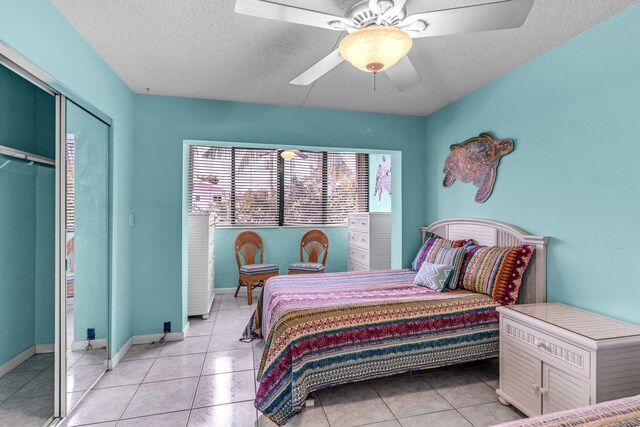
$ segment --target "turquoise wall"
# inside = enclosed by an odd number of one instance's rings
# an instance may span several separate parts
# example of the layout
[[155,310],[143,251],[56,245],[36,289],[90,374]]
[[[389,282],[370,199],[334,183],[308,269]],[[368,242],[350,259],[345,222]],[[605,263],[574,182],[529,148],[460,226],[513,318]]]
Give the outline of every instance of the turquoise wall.
[[132,249],[131,231],[128,224],[128,216],[132,209],[132,194],[131,187],[133,164],[133,115],[135,95],[58,11],[49,0],[0,1],[0,40],[14,49],[56,79],[76,101],[83,100],[93,105],[113,119],[112,136],[112,194],[111,277],[112,281],[110,331],[111,353],[116,351],[131,337],[131,279]]
[[[19,161],[11,161],[7,164],[8,157],[0,156],[0,166],[4,165],[0,171],[0,192],[3,202],[0,208],[0,270],[2,278],[0,284],[0,324],[7,326],[0,329],[0,366],[34,344],[35,324],[35,252],[36,226],[35,168]],[[3,201],[14,201],[7,204]]]
[[[422,180],[415,179],[415,170],[422,171],[424,119],[420,117],[357,113],[353,112],[153,96],[138,96],[136,114],[135,174],[133,178],[135,207],[134,248],[136,260],[133,270],[133,302],[137,308],[133,314],[133,335],[161,332],[162,321],[169,320],[175,325],[182,325],[186,319],[186,303],[183,293],[182,258],[183,156],[186,151],[183,140],[220,141],[235,141],[253,144],[269,144],[303,147],[307,146],[348,149],[368,149],[410,151],[412,155],[402,159],[403,170],[412,171],[414,180],[408,172],[402,194],[398,194],[398,211],[402,225],[402,250],[396,251],[399,264],[408,265],[419,245],[418,227],[422,220],[423,192],[421,188]],[[216,274],[232,278],[236,268],[234,262],[221,267],[219,259],[230,259],[231,245],[221,245],[216,248]],[[289,243],[295,246],[299,241],[297,236]],[[178,306],[174,301],[183,301],[183,307]]]
[[[640,109],[640,51],[637,45],[640,38],[640,6],[636,5],[426,118],[426,143],[427,196],[425,208],[427,222],[446,217],[476,217],[496,219],[515,224],[534,234],[551,236],[548,257],[548,300],[567,303],[640,324],[640,288],[634,267],[636,260],[636,242],[640,237],[638,214],[640,208],[638,163],[640,159],[639,127]],[[483,205],[474,203],[475,186],[458,182],[446,189],[442,187],[442,165],[451,145],[484,131],[490,131],[500,138],[514,138],[515,151],[502,159],[493,194]]]
[[[48,344],[54,341],[54,224],[54,198],[55,192],[53,168],[34,165],[6,156],[0,156],[0,244],[0,324],[11,326],[0,329],[0,365],[4,363],[35,344]],[[6,146],[46,156],[50,155],[55,144],[55,106],[53,98],[4,67],[0,68],[0,145]]]
[[[47,344],[54,343],[55,335],[55,169],[51,167],[37,167],[36,182],[36,241],[35,272],[35,344]],[[55,138],[53,133],[51,142],[55,147]],[[54,111],[50,111],[51,115],[55,116]]]

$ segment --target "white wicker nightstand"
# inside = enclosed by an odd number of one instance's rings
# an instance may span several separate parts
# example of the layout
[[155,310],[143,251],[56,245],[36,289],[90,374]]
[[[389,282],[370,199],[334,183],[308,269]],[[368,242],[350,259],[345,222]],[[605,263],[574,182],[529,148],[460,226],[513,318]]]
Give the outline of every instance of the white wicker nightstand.
[[640,393],[640,327],[559,303],[545,303],[499,307],[500,317],[500,387],[497,391],[502,404],[510,403],[529,416],[533,416],[597,403]]

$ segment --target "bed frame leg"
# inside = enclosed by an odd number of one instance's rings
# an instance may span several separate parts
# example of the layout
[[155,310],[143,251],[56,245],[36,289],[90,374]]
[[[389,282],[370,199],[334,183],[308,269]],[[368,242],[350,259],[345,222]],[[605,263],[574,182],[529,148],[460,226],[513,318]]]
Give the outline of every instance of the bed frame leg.
[[305,402],[305,407],[313,407],[315,404],[314,398],[312,396],[308,396]]

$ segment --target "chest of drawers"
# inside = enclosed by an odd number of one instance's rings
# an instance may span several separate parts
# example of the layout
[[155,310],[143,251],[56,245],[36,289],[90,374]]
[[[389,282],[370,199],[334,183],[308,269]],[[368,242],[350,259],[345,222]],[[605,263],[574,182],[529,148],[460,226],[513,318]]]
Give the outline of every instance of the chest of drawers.
[[391,213],[371,213],[348,214],[348,219],[349,223],[348,228],[348,271],[385,270],[391,268]]
[[213,214],[195,212],[197,213],[189,213],[188,220],[188,316],[195,316],[200,315],[207,319],[215,296],[214,289],[214,266],[215,218]]
[[532,416],[584,406],[640,393],[640,327],[559,303],[517,305],[497,308],[500,314],[500,387],[497,391],[501,403],[514,405],[528,416]]

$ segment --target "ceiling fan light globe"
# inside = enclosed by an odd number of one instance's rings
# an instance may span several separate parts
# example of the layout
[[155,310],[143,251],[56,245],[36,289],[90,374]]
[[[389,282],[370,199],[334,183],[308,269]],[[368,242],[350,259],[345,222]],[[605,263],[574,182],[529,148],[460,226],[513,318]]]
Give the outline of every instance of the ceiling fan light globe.
[[339,48],[340,55],[347,61],[360,70],[367,72],[377,72],[390,68],[408,53],[412,46],[412,39],[406,31],[400,28],[384,26],[370,26],[353,32],[345,37],[341,42]]
[[286,160],[290,160],[296,157],[297,155],[294,151],[290,150],[283,150],[280,155],[282,158]]

